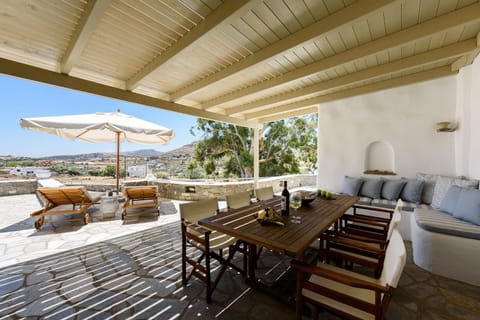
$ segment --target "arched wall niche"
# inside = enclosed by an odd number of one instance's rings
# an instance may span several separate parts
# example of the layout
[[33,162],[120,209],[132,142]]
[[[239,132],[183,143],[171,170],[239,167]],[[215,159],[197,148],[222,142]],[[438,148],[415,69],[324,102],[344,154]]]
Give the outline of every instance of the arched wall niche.
[[383,141],[374,141],[369,144],[366,149],[365,166],[364,174],[395,175],[395,155],[394,150],[391,144],[387,142]]

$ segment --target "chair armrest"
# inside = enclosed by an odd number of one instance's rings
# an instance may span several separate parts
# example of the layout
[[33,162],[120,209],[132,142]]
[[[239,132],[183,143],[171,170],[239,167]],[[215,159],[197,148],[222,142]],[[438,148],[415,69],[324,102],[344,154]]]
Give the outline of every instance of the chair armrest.
[[372,243],[384,246],[386,245],[386,241],[381,239],[372,238],[355,234],[351,234],[347,232],[338,232],[334,233],[330,233],[326,235],[330,236],[346,238],[350,239],[367,243]]
[[334,232],[336,231],[330,231],[326,233],[322,236],[328,238],[327,240],[334,237],[339,238],[344,238],[365,243],[371,243],[380,245],[384,247],[385,247],[387,241],[382,239],[372,238],[365,236],[340,231]]
[[376,279],[372,278],[372,280],[368,281],[354,277],[344,273],[336,272],[333,270],[325,268],[321,265],[309,265],[304,263],[297,260],[292,260],[290,264],[292,268],[304,273],[317,275],[352,287],[367,289],[375,291],[385,292],[389,292],[389,287],[380,285]]
[[388,225],[390,222],[390,220],[384,219],[373,218],[373,219],[367,216],[356,215],[352,216],[348,215],[341,216],[343,220],[357,222],[380,226]]
[[362,209],[372,211],[384,212],[393,214],[394,213],[394,209],[384,208],[372,206],[355,204],[351,207],[353,207],[355,211],[355,209]]
[[202,234],[210,234],[212,231],[195,223],[190,222],[185,220],[182,221],[182,222],[187,229],[190,229]]
[[329,237],[325,240],[327,241],[336,244],[341,245],[367,252],[376,256],[383,256],[385,252],[385,250],[381,248],[376,248],[364,242],[347,238],[347,237],[336,236],[334,237]]

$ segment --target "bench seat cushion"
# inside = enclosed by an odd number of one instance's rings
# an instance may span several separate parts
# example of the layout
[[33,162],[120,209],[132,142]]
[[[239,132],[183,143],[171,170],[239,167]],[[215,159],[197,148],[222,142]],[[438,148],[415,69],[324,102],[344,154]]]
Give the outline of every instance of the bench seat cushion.
[[372,207],[373,206],[390,209],[395,209],[397,201],[396,200],[378,199],[373,199],[371,203]]
[[368,197],[359,197],[359,201],[358,199],[357,204],[362,205],[371,205],[372,199]]
[[[369,205],[377,207],[385,208],[390,209],[395,209],[397,202],[397,201],[382,199],[381,199],[360,198],[357,202],[357,204],[365,205]],[[421,208],[428,209],[432,208],[430,206],[426,204],[422,204],[407,202],[403,201],[402,211],[414,212],[413,211],[417,208]]]
[[417,225],[423,229],[428,231],[440,233],[474,239],[480,239],[480,226],[457,219],[446,213],[436,210],[421,208],[417,208],[414,213],[415,218]]
[[409,202],[405,202],[404,200],[402,210],[405,211],[411,212],[416,211],[414,210],[418,208],[427,209],[432,209],[431,205],[423,204]]

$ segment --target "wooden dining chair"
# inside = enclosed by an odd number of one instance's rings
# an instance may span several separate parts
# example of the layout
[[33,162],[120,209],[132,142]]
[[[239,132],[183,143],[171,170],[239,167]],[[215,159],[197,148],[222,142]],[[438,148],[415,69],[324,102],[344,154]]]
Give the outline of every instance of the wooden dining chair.
[[258,201],[262,201],[271,199],[274,197],[274,193],[273,188],[272,186],[266,186],[268,187],[264,187],[255,189],[255,195]]
[[[218,284],[227,267],[231,267],[243,274],[246,274],[246,263],[245,248],[243,248],[243,270],[230,262],[242,243],[235,238],[229,236],[206,228],[198,225],[198,220],[215,215],[218,211],[218,203],[216,199],[209,199],[200,201],[180,204],[182,248],[182,282],[185,286],[193,275],[202,281],[206,284],[206,297],[207,303],[211,303],[212,299],[211,296]],[[214,279],[212,279],[211,272],[211,260],[212,258],[219,262],[221,266],[220,270]],[[224,257],[224,250],[228,248],[228,252],[227,257]],[[190,270],[187,275],[187,264],[191,266]],[[192,249],[187,252],[187,247]]]
[[398,226],[401,220],[401,211],[400,206],[397,206],[390,222],[388,226],[387,234],[385,239],[379,239],[376,237],[371,238],[363,235],[359,235],[355,233],[351,234],[346,230],[332,231],[328,231],[321,236],[320,256],[324,261],[328,263],[332,260],[336,261],[338,266],[343,262],[347,268],[352,269],[354,264],[358,264],[372,269],[376,278],[379,277],[382,269],[385,255],[385,251],[392,233]]
[[230,209],[236,209],[247,206],[251,204],[251,192],[249,191],[242,191],[244,192],[240,192],[227,195],[226,198],[227,208]]
[[[399,198],[395,209],[372,207],[373,206],[353,205],[353,214],[344,214],[340,220],[340,228],[350,234],[356,234],[360,236],[364,236],[370,238],[374,238],[382,240],[386,240],[390,222],[396,209],[403,207],[403,202]],[[360,209],[363,213],[358,213]]]
[[[406,252],[402,237],[396,228],[392,233],[391,239],[387,249],[383,269],[379,279],[372,278],[364,275],[323,263],[315,265],[309,265],[299,261],[293,260],[290,265],[297,271],[296,304],[296,320],[301,319],[303,304],[306,301],[338,315],[343,319],[374,319],[379,320],[384,318],[394,290],[397,286],[405,265],[406,257]],[[318,309],[315,307],[314,318],[318,318]]]

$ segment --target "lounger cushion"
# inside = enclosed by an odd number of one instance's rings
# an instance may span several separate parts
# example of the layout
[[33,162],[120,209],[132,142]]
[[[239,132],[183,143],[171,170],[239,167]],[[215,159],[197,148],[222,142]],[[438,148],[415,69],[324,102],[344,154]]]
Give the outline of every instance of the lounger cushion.
[[456,218],[446,213],[437,210],[417,208],[414,213],[415,220],[418,226],[427,231],[441,233],[456,236],[475,239],[480,239],[480,226]]
[[451,186],[447,193],[442,201],[439,209],[444,212],[453,215],[459,199],[460,194],[462,190],[463,189],[458,186]]
[[399,197],[403,188],[407,181],[403,180],[385,180],[385,181],[382,188],[381,194],[381,198],[388,200],[397,200]]
[[357,196],[362,185],[363,181],[362,179],[345,176],[342,187],[340,193],[352,196]]
[[459,194],[458,200],[455,208],[453,212],[453,217],[460,219],[473,223],[480,226],[480,190],[470,189],[463,189],[457,188],[460,189]]
[[401,195],[401,199],[407,202],[420,203],[421,203],[422,195],[423,190],[425,182],[424,180],[413,180],[408,179],[410,180],[406,180],[406,184],[403,188]]
[[382,187],[384,180],[380,179],[364,179],[363,183],[361,186],[359,193],[360,196],[374,198],[372,199],[380,198]]

